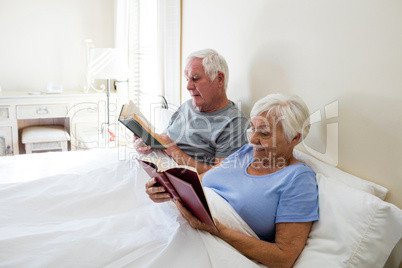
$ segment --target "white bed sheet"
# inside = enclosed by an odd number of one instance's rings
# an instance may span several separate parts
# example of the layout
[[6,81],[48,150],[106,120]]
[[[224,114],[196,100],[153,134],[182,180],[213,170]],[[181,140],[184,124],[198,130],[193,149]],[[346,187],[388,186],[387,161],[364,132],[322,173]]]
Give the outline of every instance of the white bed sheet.
[[[0,267],[174,267],[265,267],[246,258],[225,242],[207,233],[192,229],[182,217],[172,203],[155,204],[146,196],[144,184],[149,178],[134,159],[138,155],[129,147],[61,153],[44,153],[0,158]],[[387,190],[358,178],[351,180],[350,175],[295,151],[298,158],[307,163],[316,171],[319,188],[320,220],[314,224],[305,248],[295,264],[294,268],[327,267],[382,267],[395,245],[402,238],[402,213],[399,208],[380,199],[384,197]],[[211,191],[206,189],[211,208],[217,218],[226,224],[250,235],[255,235],[227,203]],[[397,253],[393,267],[397,267],[402,257]]]
[[[207,233],[193,229],[181,216],[172,202],[155,204],[145,195],[145,181],[149,179],[145,172],[138,168],[132,158],[136,155],[129,151],[125,160],[120,160],[117,156],[121,153],[117,150],[98,150],[89,152],[55,153],[18,157],[1,161],[1,170],[10,178],[1,178],[4,183],[0,185],[0,267],[162,267],[166,266],[175,267],[264,267],[248,259],[225,242]],[[227,203],[213,192],[207,190],[213,210],[220,210],[216,215],[223,221],[245,231],[253,233]],[[30,173],[21,169],[25,164],[30,165],[35,163],[36,167],[31,167],[32,172],[40,165],[41,159],[47,159],[50,169],[42,170],[44,177],[37,172]],[[4,165],[12,165],[7,169],[3,169]],[[11,183],[14,180],[26,182]]]

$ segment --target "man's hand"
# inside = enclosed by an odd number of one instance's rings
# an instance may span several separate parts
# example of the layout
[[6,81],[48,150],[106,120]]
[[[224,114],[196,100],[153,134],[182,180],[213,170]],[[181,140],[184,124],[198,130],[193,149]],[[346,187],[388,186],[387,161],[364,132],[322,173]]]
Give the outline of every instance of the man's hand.
[[[177,164],[191,166],[196,168],[199,174],[203,174],[214,166],[203,163],[196,160],[192,158],[183,151],[165,134],[159,134],[158,137],[163,141],[167,148],[165,152],[175,160]],[[220,162],[224,159],[222,158],[215,158],[215,162],[217,166]]]
[[156,186],[157,180],[154,178],[150,179],[145,185],[146,190],[145,191],[148,195],[151,200],[156,203],[160,203],[168,201],[173,199],[172,198],[171,195],[166,191],[165,187],[161,186]]
[[158,135],[158,138],[163,141],[163,143],[167,146],[166,153],[174,158],[175,158],[181,155],[182,152],[176,144],[171,140],[169,136],[163,133]]
[[152,152],[151,146],[147,145],[144,143],[142,138],[139,138],[134,135],[133,142],[134,140],[134,147],[138,153],[143,154],[148,154]]

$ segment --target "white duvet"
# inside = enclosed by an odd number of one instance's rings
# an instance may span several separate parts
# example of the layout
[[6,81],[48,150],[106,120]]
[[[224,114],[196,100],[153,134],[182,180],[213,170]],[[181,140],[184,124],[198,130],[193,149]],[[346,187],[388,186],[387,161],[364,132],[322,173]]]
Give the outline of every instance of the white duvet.
[[[245,257],[225,242],[205,232],[192,229],[179,213],[173,203],[155,204],[146,196],[144,184],[149,178],[134,159],[138,155],[125,146],[118,149],[77,152],[34,154],[0,158],[0,267],[158,267],[190,268],[227,267],[249,268],[263,266]],[[385,188],[341,171],[302,153],[295,151],[295,156],[315,170],[319,189],[320,220],[314,223],[305,248],[295,263],[294,268],[329,267],[337,268],[398,267],[402,258],[402,211],[397,207],[382,200],[387,192]],[[205,188],[212,212],[222,222],[250,235],[255,235],[226,202],[212,191]],[[395,253],[388,258],[393,249]]]
[[[165,267],[260,267],[262,266],[246,258],[225,242],[205,232],[193,229],[181,216],[172,202],[155,204],[146,196],[144,184],[149,178],[144,171],[137,166],[130,151],[121,161],[121,153],[116,150],[98,150],[91,152],[73,152],[65,154],[47,154],[15,157],[1,161],[2,179],[0,186],[0,267]],[[205,189],[215,217],[228,224],[251,235],[255,235],[243,221],[224,200],[210,190]],[[43,172],[38,172],[38,165],[42,165]]]

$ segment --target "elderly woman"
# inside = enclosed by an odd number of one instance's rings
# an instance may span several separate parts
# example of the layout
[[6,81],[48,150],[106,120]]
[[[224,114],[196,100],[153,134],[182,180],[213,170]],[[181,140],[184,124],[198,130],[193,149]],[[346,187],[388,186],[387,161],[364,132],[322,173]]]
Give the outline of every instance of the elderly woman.
[[[318,220],[318,191],[314,171],[293,157],[293,149],[307,134],[309,130],[308,118],[310,113],[304,102],[298,97],[275,94],[267,96],[256,103],[251,112],[251,121],[252,133],[250,139],[250,144],[245,145],[235,153],[226,158],[220,165],[205,173],[202,177],[202,186],[211,188],[228,202],[261,239],[254,238],[241,233],[228,227],[216,220],[218,232],[204,224],[195,217],[178,202],[176,204],[182,215],[190,224],[194,228],[205,230],[227,242],[245,255],[270,267],[291,267],[305,246],[313,221]],[[146,191],[154,202],[161,202],[172,199],[163,187],[154,186],[155,180],[151,179],[146,185]]]

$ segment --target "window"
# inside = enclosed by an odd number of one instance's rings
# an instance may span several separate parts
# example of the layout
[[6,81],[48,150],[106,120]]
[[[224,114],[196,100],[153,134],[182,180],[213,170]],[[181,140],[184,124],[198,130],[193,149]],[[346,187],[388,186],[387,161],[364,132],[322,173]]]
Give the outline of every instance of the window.
[[129,70],[128,97],[137,104],[146,117],[152,120],[155,114],[155,108],[161,107],[163,95],[173,107],[180,105],[180,86],[181,74],[180,65],[181,11],[180,0],[131,0],[126,2],[128,31],[127,43]]

